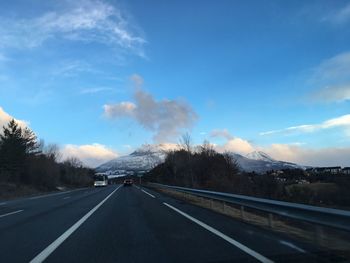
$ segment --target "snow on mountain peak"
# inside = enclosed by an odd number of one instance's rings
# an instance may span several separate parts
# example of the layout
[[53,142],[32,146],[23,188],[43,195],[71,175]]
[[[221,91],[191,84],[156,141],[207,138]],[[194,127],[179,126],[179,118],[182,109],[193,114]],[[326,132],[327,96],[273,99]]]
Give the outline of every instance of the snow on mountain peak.
[[267,154],[261,151],[254,151],[252,152],[247,154],[246,157],[250,159],[257,160],[272,162],[276,162],[276,160],[271,157]]
[[[100,172],[125,170],[126,171],[148,171],[164,161],[167,151],[179,149],[179,146],[175,144],[159,144],[153,145],[145,144],[129,155],[119,157],[108,162],[96,168],[96,171]],[[261,151],[253,151],[245,156],[232,152],[230,153],[231,155],[237,163],[241,170],[248,172],[252,172],[263,173],[272,170],[303,168],[302,166],[292,163],[275,160],[267,154]]]
[[166,156],[166,153],[170,150],[178,149],[176,144],[156,144],[152,145],[148,144],[144,144],[129,155],[119,157],[108,162],[103,164],[96,168],[96,171],[101,172],[123,170],[130,171],[134,171],[141,170],[145,171],[149,170],[153,168],[157,165],[163,162]]
[[136,154],[142,154],[159,153],[164,153],[170,150],[173,150],[178,149],[178,145],[177,144],[167,143],[163,143],[159,144],[144,144],[133,152],[131,155]]

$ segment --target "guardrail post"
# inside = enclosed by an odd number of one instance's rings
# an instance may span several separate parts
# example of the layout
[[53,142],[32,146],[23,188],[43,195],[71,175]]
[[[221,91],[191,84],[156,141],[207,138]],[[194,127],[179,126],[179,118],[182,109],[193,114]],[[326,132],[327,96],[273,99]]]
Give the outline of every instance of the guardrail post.
[[268,224],[270,228],[273,228],[273,214],[269,213],[268,216]]
[[241,206],[240,209],[241,213],[241,217],[244,221],[245,215],[244,206]]
[[223,202],[223,203],[223,211],[225,214],[226,206],[225,202]]
[[214,200],[210,199],[210,208],[213,208],[213,201]]

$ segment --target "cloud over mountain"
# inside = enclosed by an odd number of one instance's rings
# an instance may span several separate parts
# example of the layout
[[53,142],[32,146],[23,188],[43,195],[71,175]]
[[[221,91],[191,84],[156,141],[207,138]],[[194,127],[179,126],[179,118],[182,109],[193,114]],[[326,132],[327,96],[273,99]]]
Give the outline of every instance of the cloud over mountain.
[[249,141],[246,140],[238,137],[233,136],[227,129],[219,130],[220,129],[216,129],[211,132],[210,136],[213,138],[217,137],[226,139],[227,140],[223,143],[225,144],[215,145],[214,149],[215,148],[218,152],[224,152],[226,151],[233,152],[241,154],[246,154],[251,152],[254,151],[254,148]]
[[77,158],[83,162],[83,164],[93,168],[105,162],[117,157],[119,155],[115,151],[111,149],[104,145],[95,143],[94,144],[78,145],[68,144],[64,146],[61,150],[62,155],[63,159],[65,159],[73,157]]
[[184,101],[175,99],[171,100],[170,99],[156,100],[153,95],[143,90],[142,87],[143,81],[141,77],[137,75],[133,75],[132,80],[136,86],[134,94],[133,93],[134,102],[125,101],[113,104],[108,104],[104,105],[104,113],[109,119],[129,118],[133,119],[145,129],[154,132],[154,140],[157,142],[165,142],[169,140],[171,141],[180,134],[183,130],[191,128],[196,121],[198,117],[196,113],[190,105]]

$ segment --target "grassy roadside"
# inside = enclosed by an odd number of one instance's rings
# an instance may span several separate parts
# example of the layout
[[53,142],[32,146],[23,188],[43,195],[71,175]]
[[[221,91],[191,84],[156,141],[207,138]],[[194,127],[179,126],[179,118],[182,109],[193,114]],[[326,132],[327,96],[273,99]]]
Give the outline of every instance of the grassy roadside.
[[62,187],[58,187],[55,189],[49,190],[39,189],[33,186],[26,185],[22,185],[18,186],[16,184],[10,183],[0,183],[0,201],[7,201],[16,199],[21,198],[36,196],[61,191],[65,191],[74,188]]
[[233,205],[189,194],[185,194],[174,190],[158,188],[147,186],[159,192],[173,197],[179,200],[185,201],[190,203],[225,215],[237,220],[271,230],[277,233],[286,235],[293,239],[319,246],[325,253],[325,257],[330,258],[332,262],[342,262],[342,259],[350,260],[350,234],[345,232],[323,227],[317,227],[313,224],[296,221],[274,215],[269,220],[269,215],[266,213],[246,208],[242,210],[240,207]]
[[0,201],[5,201],[15,199],[22,197],[37,195],[41,194],[46,192],[39,191],[39,190],[31,186],[24,185],[20,186],[16,186],[15,184],[7,183],[1,183],[0,186]]

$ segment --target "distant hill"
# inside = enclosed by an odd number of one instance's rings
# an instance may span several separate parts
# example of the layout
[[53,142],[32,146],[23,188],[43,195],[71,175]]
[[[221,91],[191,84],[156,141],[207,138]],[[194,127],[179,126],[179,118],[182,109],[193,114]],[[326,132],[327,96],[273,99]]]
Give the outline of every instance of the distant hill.
[[[96,168],[96,172],[110,172],[122,170],[129,171],[148,171],[164,161],[167,150],[176,148],[176,145],[161,144],[156,145],[144,145],[129,155],[119,157],[103,164]],[[267,154],[261,151],[253,151],[245,156],[235,153],[230,153],[234,160],[236,160],[241,170],[249,172],[263,173],[270,170],[293,169],[297,168],[304,169],[306,167],[293,163],[275,160]]]
[[262,173],[272,170],[293,169],[299,168],[300,169],[305,169],[304,166],[289,162],[275,160],[267,154],[263,152],[259,151],[259,152],[255,151],[244,156],[236,153],[230,153],[234,160],[235,159],[241,170],[243,170],[247,172],[251,172]]
[[97,172],[104,172],[121,170],[130,171],[147,171],[153,168],[157,165],[163,162],[166,156],[166,151],[176,146],[165,144],[159,144],[157,145],[144,145],[129,155],[118,157],[99,166],[96,169]]

